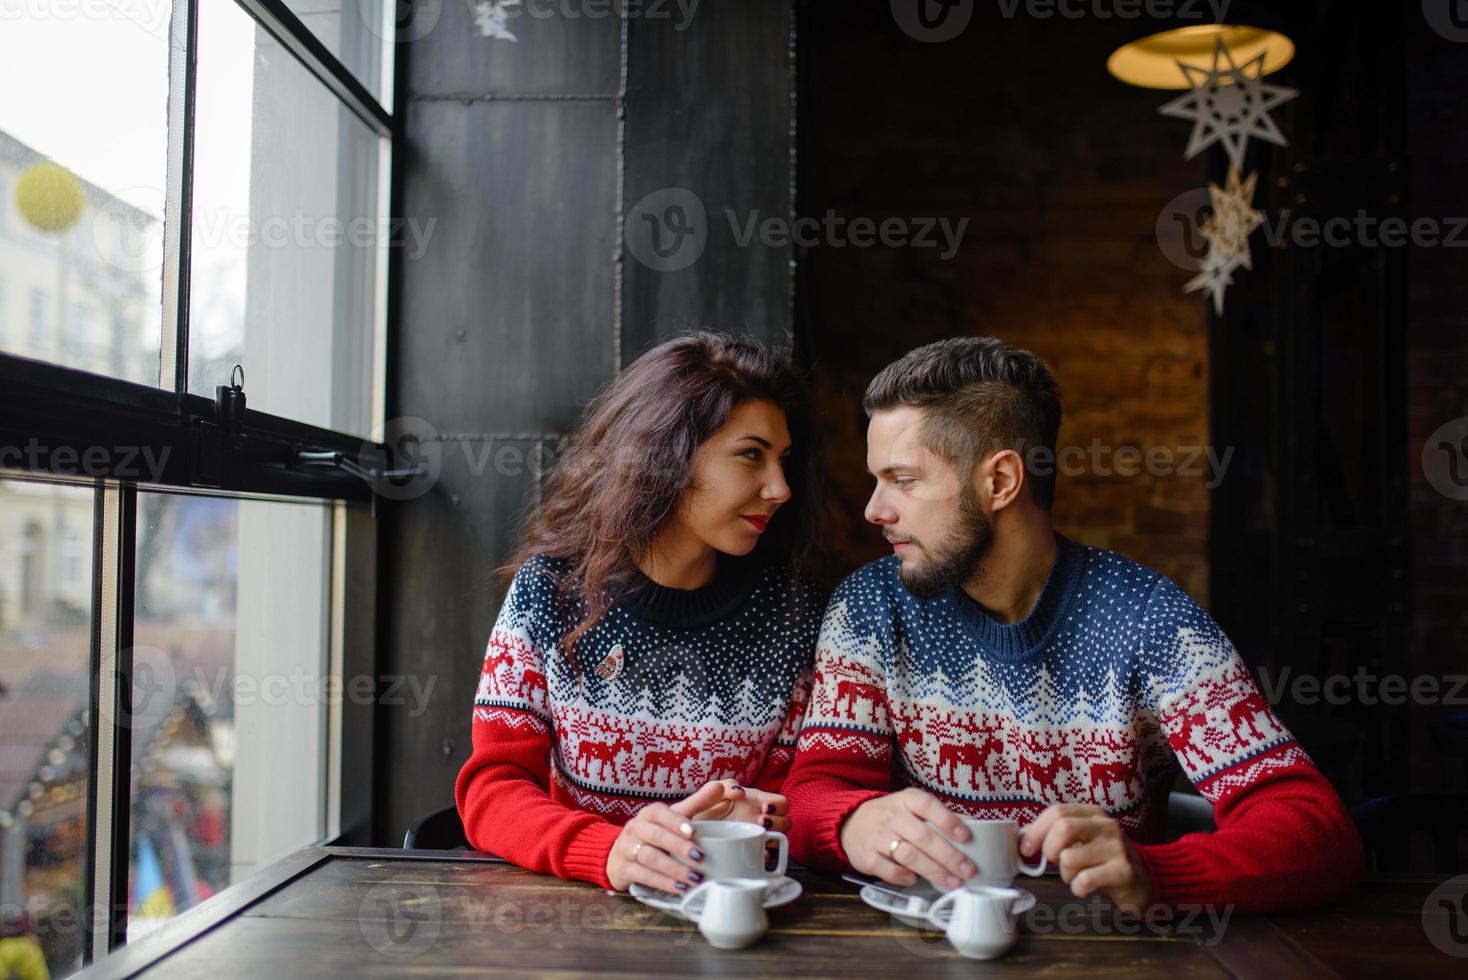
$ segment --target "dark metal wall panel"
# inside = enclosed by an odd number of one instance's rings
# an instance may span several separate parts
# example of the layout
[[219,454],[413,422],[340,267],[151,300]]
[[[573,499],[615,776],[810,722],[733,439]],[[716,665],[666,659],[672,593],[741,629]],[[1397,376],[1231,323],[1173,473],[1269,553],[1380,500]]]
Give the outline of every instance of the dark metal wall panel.
[[[631,20],[628,25],[624,213],[629,245],[659,222],[668,261],[645,261],[629,246],[624,265],[621,355],[624,366],[654,342],[696,326],[745,331],[762,339],[789,342],[793,250],[789,244],[765,246],[757,231],[742,247],[738,239],[751,220],[789,222],[792,205],[792,9],[786,1],[756,0],[745,3],[702,3],[682,31],[663,21]],[[676,251],[667,207],[682,204],[677,196],[657,193],[673,189],[691,192],[702,206],[703,218],[683,207],[694,229]],[[701,254],[690,264],[683,264],[699,246],[698,235],[703,237]]]
[[[492,40],[475,33],[469,3],[446,0],[432,28],[400,47],[398,101],[406,129],[396,164],[398,212],[431,232],[420,255],[408,238],[395,267],[389,349],[389,419],[421,419],[436,432],[437,478],[427,495],[383,504],[381,668],[398,695],[377,709],[375,841],[396,846],[411,820],[451,802],[453,782],[470,749],[470,709],[486,642],[504,590],[490,574],[518,546],[524,516],[537,500],[537,446],[554,457],[558,437],[571,429],[585,402],[647,344],[692,326],[713,325],[785,340],[790,322],[790,248],[736,247],[723,211],[787,218],[790,210],[790,12],[785,3],[698,4],[690,20],[520,16],[506,23],[516,41]],[[624,205],[670,184],[696,190],[718,222],[699,261],[680,273],[658,273],[623,253]]]
[[563,430],[573,423],[579,406],[613,375],[612,309],[614,294],[616,123],[614,102],[484,102],[414,101],[406,110],[413,152],[406,164],[405,213],[423,223],[437,218],[426,253],[405,263],[397,369],[403,412],[425,418],[441,431]]
[[[470,751],[470,711],[486,644],[502,594],[491,573],[513,545],[515,527],[534,493],[532,474],[506,475],[489,470],[478,474],[457,444],[445,443],[441,476],[433,492],[415,501],[395,504],[391,602],[394,614],[388,635],[387,684],[398,684],[396,698],[388,685],[379,686],[379,727],[387,739],[382,747],[386,763],[377,780],[384,791],[378,825],[384,846],[400,845],[404,831],[419,816],[453,803],[453,782]],[[475,455],[488,448],[481,440],[462,443]]]
[[[394,699],[380,686],[377,799],[374,835],[380,844],[397,845],[407,825],[424,813],[452,803],[452,783],[470,748],[470,708],[487,639],[503,593],[491,574],[518,543],[521,520],[535,498],[534,441],[494,441],[485,437],[508,432],[557,433],[570,429],[583,403],[615,374],[614,335],[617,156],[616,85],[620,28],[580,26],[555,46],[471,38],[451,20],[468,5],[447,2],[436,30],[402,49],[405,138],[399,161],[401,214],[416,221],[428,245],[417,255],[409,237],[398,265],[390,374],[389,418],[420,418],[437,433],[438,476],[428,494],[385,505],[383,675],[400,686]],[[606,73],[585,75],[588,68],[610,58],[612,93],[585,99],[587,87],[607,88]],[[517,78],[533,91],[529,99],[504,94]],[[441,92],[468,93],[470,98],[442,98]],[[577,98],[540,98],[560,92]]]

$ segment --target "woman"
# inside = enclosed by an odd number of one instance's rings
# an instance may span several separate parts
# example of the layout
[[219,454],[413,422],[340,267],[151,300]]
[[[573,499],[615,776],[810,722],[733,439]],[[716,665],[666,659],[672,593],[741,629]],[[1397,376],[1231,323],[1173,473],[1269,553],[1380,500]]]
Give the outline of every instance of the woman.
[[789,767],[805,702],[824,597],[794,568],[811,536],[815,507],[805,389],[785,350],[711,334],[697,334],[665,342],[638,359],[589,405],[516,558],[500,572],[514,575],[490,639],[472,714],[473,752],[456,781],[456,798],[470,845],[534,870],[623,890],[636,883],[667,892],[685,892],[704,879],[690,821],[701,818],[746,819],[780,831],[790,826],[780,786]]

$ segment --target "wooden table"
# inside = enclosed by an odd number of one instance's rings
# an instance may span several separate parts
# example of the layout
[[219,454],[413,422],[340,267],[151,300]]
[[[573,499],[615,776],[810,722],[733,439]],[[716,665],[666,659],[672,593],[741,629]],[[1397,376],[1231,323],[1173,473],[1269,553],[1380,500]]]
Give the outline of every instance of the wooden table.
[[89,968],[78,977],[249,978],[528,975],[534,974],[658,976],[907,977],[1035,974],[1205,976],[1464,975],[1468,962],[1436,950],[1424,932],[1423,903],[1439,880],[1405,878],[1370,882],[1352,902],[1331,909],[1297,916],[1178,919],[1168,927],[1118,920],[1102,901],[1075,901],[1059,879],[1021,880],[1040,900],[1024,918],[1024,938],[1004,959],[987,962],[963,960],[939,934],[915,931],[861,903],[854,887],[835,877],[796,871],[805,893],[794,904],[770,912],[771,932],[755,946],[734,952],[715,950],[686,922],[589,885],[538,875],[473,852],[311,847],[219,894]]

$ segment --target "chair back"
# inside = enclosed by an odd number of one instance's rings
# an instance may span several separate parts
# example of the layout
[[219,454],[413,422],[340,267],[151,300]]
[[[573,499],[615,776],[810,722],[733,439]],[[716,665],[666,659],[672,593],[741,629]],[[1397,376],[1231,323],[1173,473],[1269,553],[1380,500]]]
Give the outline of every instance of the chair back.
[[1432,847],[1431,871],[1438,873],[1454,873],[1468,870],[1468,850],[1463,839],[1468,832],[1468,793],[1405,793],[1379,797],[1364,801],[1352,808],[1352,816],[1361,835],[1365,849],[1367,870],[1379,872],[1422,870],[1411,868],[1411,845],[1414,839],[1426,838]]
[[403,849],[460,850],[470,850],[457,806],[450,806],[429,813],[413,823],[406,832],[403,844]]

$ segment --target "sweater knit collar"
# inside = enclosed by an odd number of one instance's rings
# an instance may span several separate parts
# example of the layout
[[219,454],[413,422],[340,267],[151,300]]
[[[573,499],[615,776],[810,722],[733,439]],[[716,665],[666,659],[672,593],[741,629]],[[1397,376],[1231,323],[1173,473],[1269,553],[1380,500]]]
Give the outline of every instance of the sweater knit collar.
[[631,592],[619,605],[640,619],[663,626],[689,628],[702,626],[722,619],[740,605],[754,586],[762,561],[754,556],[737,557],[717,554],[715,577],[706,585],[693,589],[683,589],[661,586],[640,572]]
[[1022,660],[1040,649],[1063,614],[1078,586],[1085,563],[1085,551],[1073,541],[1056,533],[1056,555],[1040,595],[1030,613],[1018,623],[1002,623],[994,619],[959,586],[947,598],[959,619],[994,659],[1007,662]]

